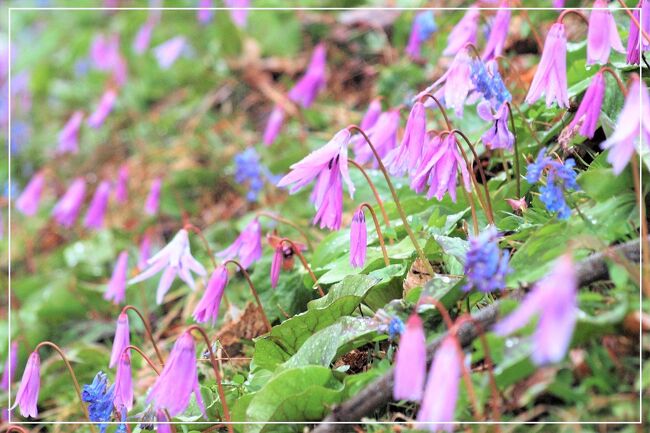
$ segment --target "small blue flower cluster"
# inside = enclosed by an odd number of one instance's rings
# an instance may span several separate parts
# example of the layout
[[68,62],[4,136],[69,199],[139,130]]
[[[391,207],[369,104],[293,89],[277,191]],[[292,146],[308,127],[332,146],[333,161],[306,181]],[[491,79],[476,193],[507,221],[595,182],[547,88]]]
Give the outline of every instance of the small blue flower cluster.
[[253,202],[257,201],[259,194],[263,188],[265,179],[274,185],[277,182],[276,177],[272,175],[268,169],[260,163],[260,158],[254,148],[249,148],[244,151],[234,156],[235,170],[235,181],[239,183],[247,182],[249,189],[246,196],[248,201]]
[[493,108],[497,109],[503,104],[512,100],[512,96],[506,87],[495,64],[493,64],[489,71],[485,64],[480,59],[474,59],[471,63],[471,73],[470,78],[476,89],[485,99],[491,103]]
[[90,385],[86,384],[83,385],[82,398],[83,402],[89,403],[88,409],[89,413],[89,417],[92,421],[97,422],[101,433],[105,433],[107,426],[106,422],[110,421],[113,408],[114,392],[114,385],[107,387],[108,383],[106,374],[100,370],[97,374]]
[[402,320],[398,316],[393,316],[390,321],[388,327],[388,331],[390,339],[393,340],[404,332],[405,326]]
[[505,286],[505,277],[511,270],[509,264],[509,253],[506,251],[501,251],[498,245],[499,234],[493,226],[491,226],[478,236],[470,239],[470,247],[466,254],[464,268],[464,272],[467,277],[468,281],[464,288],[465,292],[475,288],[482,292],[488,293],[497,290],[502,290]]
[[418,14],[415,19],[416,21],[418,36],[419,41],[426,41],[431,35],[437,31],[437,25],[435,21],[434,15],[432,10],[428,10]]
[[544,204],[549,212],[557,212],[558,219],[568,219],[571,213],[571,210],[566,202],[564,191],[569,189],[574,190],[579,190],[580,188],[576,180],[576,173],[573,169],[575,165],[575,161],[569,157],[564,163],[554,160],[550,157],[545,155],[546,147],[540,151],[534,162],[528,165],[526,180],[531,184],[539,182],[544,171],[547,170],[546,180],[546,184],[540,188],[540,199]]

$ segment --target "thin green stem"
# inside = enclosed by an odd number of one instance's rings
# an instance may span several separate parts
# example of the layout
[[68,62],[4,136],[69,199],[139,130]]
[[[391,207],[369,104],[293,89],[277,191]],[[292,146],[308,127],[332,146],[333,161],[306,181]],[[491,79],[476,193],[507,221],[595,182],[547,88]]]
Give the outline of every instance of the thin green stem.
[[516,192],[517,198],[521,198],[521,190],[520,179],[521,177],[518,144],[518,140],[514,121],[514,117],[512,111],[512,107],[510,103],[506,102],[508,109],[509,117],[511,125],[512,132],[514,137],[514,158],[515,168],[516,188]]

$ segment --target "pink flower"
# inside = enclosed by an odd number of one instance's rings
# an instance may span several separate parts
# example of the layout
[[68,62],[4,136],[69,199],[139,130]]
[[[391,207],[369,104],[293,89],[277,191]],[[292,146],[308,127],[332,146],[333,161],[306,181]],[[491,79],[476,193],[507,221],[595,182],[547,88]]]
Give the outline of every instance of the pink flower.
[[514,139],[514,135],[508,128],[509,112],[508,105],[502,104],[498,111],[493,114],[490,108],[490,102],[484,101],[477,106],[477,111],[480,117],[487,121],[491,121],[494,124],[481,137],[483,143],[490,149],[505,149],[509,151],[513,151]]
[[417,101],[413,106],[408,118],[401,145],[389,152],[383,162],[391,174],[395,176],[402,176],[406,170],[411,171],[415,169],[419,161],[424,143],[426,131],[426,119],[425,108],[422,102]]
[[423,391],[426,373],[426,347],[425,334],[422,321],[417,313],[412,313],[407,321],[406,327],[401,337],[395,360],[393,396],[395,400],[401,400],[420,401]]
[[4,367],[1,381],[0,388],[4,390],[8,390],[11,385],[14,376],[17,368],[18,356],[18,342],[14,340],[11,344],[10,349],[9,355],[7,357]]
[[126,351],[121,354],[116,373],[114,387],[114,406],[119,411],[123,408],[128,411],[132,410],[134,397],[132,384],[131,359],[129,351]]
[[130,345],[130,332],[128,316],[126,312],[121,312],[118,317],[109,365],[110,369],[116,366],[122,355],[126,347]]
[[181,54],[186,44],[186,39],[180,35],[176,37],[172,38],[154,48],[154,53],[159,65],[163,69],[169,69]]
[[367,236],[367,230],[364,212],[362,207],[359,207],[355,212],[352,219],[350,230],[350,263],[352,267],[359,268],[363,267],[366,258]]
[[246,27],[248,14],[248,9],[250,4],[250,0],[224,0],[224,4],[231,9],[229,11],[233,22],[237,27],[242,28]]
[[443,55],[448,56],[455,55],[469,43],[475,44],[480,16],[480,10],[474,6],[472,6],[452,30],[449,35],[446,49],[443,51]]
[[570,255],[566,254],[558,259],[549,274],[543,279],[536,283],[533,289],[524,299],[516,310],[495,325],[494,330],[497,334],[502,336],[510,334],[526,325],[535,316],[540,316],[532,338],[534,344],[532,359],[538,366],[563,360],[569,346],[575,325],[578,310],[577,301],[578,284],[576,270]]
[[59,134],[58,139],[58,145],[56,153],[59,154],[69,153],[76,154],[78,151],[78,137],[80,128],[83,121],[84,113],[81,111],[75,111]]
[[605,141],[601,145],[603,149],[609,149],[609,153],[607,159],[612,165],[615,174],[620,174],[629,161],[633,154],[639,143],[639,137],[641,134],[641,142],[647,146],[650,141],[650,97],[645,83],[641,82],[637,77],[630,85],[623,109],[619,115],[615,129],[613,134]]
[[321,43],[314,48],[308,68],[303,76],[294,86],[290,91],[288,95],[289,99],[299,104],[304,108],[308,108],[321,90],[325,87],[326,81],[326,52],[325,45]]
[[103,124],[105,120],[108,115],[112,110],[116,100],[117,96],[115,90],[109,88],[103,95],[96,109],[87,120],[88,125],[94,128],[99,128]]
[[87,212],[84,223],[85,227],[92,229],[99,229],[103,227],[105,214],[110,194],[110,183],[107,181],[102,181],[97,188],[92,199]]
[[158,212],[162,182],[162,178],[157,178],[152,181],[149,193],[146,199],[145,203],[144,212],[151,216],[155,216]]
[[523,197],[519,199],[506,199],[506,201],[514,211],[521,211],[519,212],[526,210],[528,207],[525,197]]
[[139,270],[143,270],[146,266],[146,263],[150,256],[151,246],[151,234],[147,231],[142,238],[139,249],[138,266],[137,264]]
[[261,258],[262,253],[261,227],[257,217],[251,221],[230,246],[224,250],[215,255],[225,260],[233,259],[237,259],[242,266],[247,269],[255,262]]
[[18,406],[22,416],[36,418],[38,414],[37,406],[40,387],[40,358],[37,352],[33,351],[29,357],[25,368],[19,388],[16,394],[14,405],[9,410],[13,409]]
[[160,375],[153,386],[146,402],[153,402],[155,409],[167,409],[171,416],[175,416],[183,412],[189,405],[191,394],[194,393],[197,404],[205,417],[205,407],[201,395],[198,381],[195,343],[193,338],[189,332],[184,332],[177,340],[170,354]]
[[275,105],[273,110],[270,115],[268,119],[263,138],[263,142],[266,146],[270,146],[274,142],[281,131],[285,119],[285,115],[284,111],[281,106]]
[[228,272],[226,266],[220,265],[213,272],[209,280],[204,294],[194,310],[193,316],[196,322],[201,323],[205,323],[211,321],[213,327],[217,322],[220,304],[225,288],[228,283]]
[[213,0],[199,0],[198,4],[199,10],[197,10],[197,17],[198,21],[202,24],[208,24],[212,19],[214,14],[214,10],[208,9],[214,7]]
[[[471,77],[471,71],[472,59],[467,48],[463,48],[457,53],[448,70],[439,79],[426,89],[417,95],[415,99],[419,99],[423,96],[439,86],[443,86],[434,94],[439,100],[442,96],[445,107],[454,109],[455,113],[458,117],[462,117],[464,109],[465,102],[470,92],[474,87]],[[425,107],[431,107],[433,102],[429,97],[424,103]]]
[[129,172],[127,164],[123,164],[119,169],[117,182],[115,192],[115,198],[118,203],[123,204],[128,201],[128,178]]
[[589,23],[587,39],[587,65],[597,64],[605,64],[609,61],[609,57],[611,49],[621,52],[626,52],[623,46],[619,36],[615,20],[611,13],[607,8],[607,2],[604,0],[595,0],[594,4],[594,8],[591,12],[589,19]]
[[411,59],[418,60],[421,58],[421,44],[428,39],[431,35],[437,31],[437,24],[436,26],[434,15],[432,10],[426,10],[416,14],[413,20],[410,34],[407,46],[405,50],[407,54]]
[[102,71],[108,71],[113,68],[119,57],[119,36],[115,34],[108,36],[99,33],[94,39],[91,46],[90,58],[95,68]]
[[[157,423],[157,433],[172,433],[172,431],[169,423],[168,422],[170,421],[166,416],[164,412],[160,410],[156,410],[156,418],[159,423],[158,425]],[[165,422],[167,423],[162,423]]]
[[271,269],[270,273],[271,285],[272,288],[276,288],[279,279],[280,271],[282,267],[284,256],[283,247],[279,246],[275,249],[273,257]]
[[53,209],[52,214],[55,220],[64,227],[69,228],[73,226],[76,220],[84,198],[86,186],[83,178],[76,178],[63,196],[57,203]]
[[[391,109],[388,111],[381,113],[373,126],[365,131],[373,144],[379,155],[382,159],[386,157],[388,153],[396,147],[397,143],[397,134],[399,129],[400,121],[399,111],[395,109]],[[359,164],[363,164],[369,161],[374,160],[374,156],[370,148],[364,140],[360,140],[354,143],[355,159]],[[374,161],[375,167],[378,163]]]
[[593,78],[583,97],[579,107],[572,121],[569,125],[569,128],[574,128],[579,124],[580,126],[579,133],[586,137],[592,138],[596,130],[598,123],[602,106],[603,99],[605,91],[605,81],[603,73],[599,71]]
[[508,5],[508,0],[502,0],[495,17],[492,23],[490,33],[481,57],[484,60],[489,60],[501,55],[503,52],[508,32],[511,15],[511,11]]
[[157,23],[157,19],[153,19],[150,17],[139,29],[133,42],[132,48],[135,53],[140,55],[144,53],[149,47],[153,30]]
[[113,273],[104,296],[103,296],[105,300],[110,301],[117,305],[124,301],[126,288],[128,267],[128,251],[122,251],[119,255],[114,268]]
[[[639,29],[631,18],[630,20],[626,62],[632,64],[639,64],[640,60],[640,52],[650,49],[650,41],[648,41],[644,38],[639,39],[641,35]],[[646,34],[650,33],[650,1],[646,0],[640,0],[633,12],[636,21],[640,23]],[[640,19],[640,15],[639,8],[641,11],[642,19]]]
[[360,128],[365,131],[369,129],[374,126],[380,116],[382,112],[382,107],[380,99],[376,98],[369,103],[367,110],[362,119],[360,124]]
[[567,108],[569,104],[567,85],[566,68],[566,37],[564,24],[560,23],[555,23],[551,28],[546,39],[542,56],[529,90],[525,100],[528,104],[532,104],[540,98],[543,92],[546,96],[546,104],[549,108],[555,100],[561,108]]
[[16,209],[25,215],[32,216],[36,213],[38,209],[43,188],[44,188],[45,178],[43,172],[39,171],[32,177],[18,198],[16,199],[15,204]]

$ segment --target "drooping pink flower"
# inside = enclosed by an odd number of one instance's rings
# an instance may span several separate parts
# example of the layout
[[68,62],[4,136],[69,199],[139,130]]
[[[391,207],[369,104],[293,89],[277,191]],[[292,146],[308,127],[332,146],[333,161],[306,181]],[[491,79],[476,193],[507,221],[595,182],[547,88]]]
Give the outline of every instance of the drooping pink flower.
[[408,42],[405,51],[410,58],[414,60],[420,60],[421,56],[421,44],[429,38],[432,34],[436,32],[437,28],[435,21],[433,10],[426,10],[416,14],[413,20]]
[[[399,111],[396,109],[391,109],[381,113],[373,126],[365,131],[373,145],[382,159],[386,157],[388,153],[396,147],[397,143],[397,137],[400,121]],[[370,148],[365,141],[365,139],[360,139],[354,143],[355,161],[362,164],[372,160],[375,158]],[[378,163],[374,161],[375,167]]]
[[15,208],[23,214],[28,216],[32,216],[37,212],[45,182],[45,177],[43,172],[39,171],[32,177],[20,195],[15,202]]
[[210,9],[214,6],[213,0],[199,0],[198,5],[199,9],[197,11],[197,18],[200,24],[207,24],[213,19],[214,11]]
[[139,248],[138,264],[138,268],[140,271],[146,268],[147,261],[150,257],[152,239],[151,241],[151,235],[149,231],[147,231],[142,238]]
[[502,0],[491,26],[490,33],[481,57],[485,61],[500,56],[503,52],[508,32],[511,15],[511,11],[508,4],[508,0]]
[[272,261],[271,269],[270,273],[271,285],[272,288],[276,288],[279,279],[280,271],[281,270],[284,258],[284,252],[282,247],[278,245],[275,249]]
[[85,227],[92,229],[99,229],[103,227],[105,214],[107,208],[110,192],[110,183],[107,181],[102,181],[97,188],[92,199],[87,212],[84,223]]
[[202,323],[211,322],[214,327],[217,321],[221,301],[225,288],[228,283],[228,270],[224,265],[219,265],[213,272],[209,280],[203,296],[197,305],[194,311],[193,316],[197,323]]
[[523,198],[515,199],[506,199],[506,201],[514,211],[517,211],[521,212],[527,209],[528,207],[525,197],[521,197]]
[[155,178],[151,183],[150,190],[145,202],[144,212],[151,216],[155,216],[158,212],[162,185],[162,178]]
[[359,268],[363,267],[366,258],[367,236],[367,230],[364,212],[362,207],[359,207],[355,212],[352,219],[350,230],[350,263],[352,267]]
[[402,176],[406,170],[411,171],[415,169],[420,159],[425,138],[426,130],[426,119],[425,108],[422,102],[417,101],[413,106],[408,118],[401,144],[389,152],[383,162],[391,174],[395,176]]
[[147,261],[148,268],[135,277],[128,281],[129,285],[146,280],[161,271],[163,271],[158,286],[156,297],[158,305],[162,303],[165,295],[169,289],[176,276],[180,277],[193,291],[196,287],[191,272],[192,271],[201,277],[205,277],[207,272],[201,263],[196,260],[191,254],[188,234],[185,229],[181,229],[175,236],[170,243]]
[[201,395],[198,381],[195,342],[190,332],[184,332],[177,340],[160,375],[153,386],[146,402],[153,402],[155,409],[167,409],[171,416],[175,416],[183,412],[189,404],[193,392],[197,403],[205,418],[205,407]]
[[288,98],[306,108],[310,107],[319,92],[325,87],[326,81],[326,51],[324,43],[319,43],[314,49],[310,62],[305,73],[289,92]]
[[525,100],[528,104],[532,104],[540,98],[543,92],[545,94],[547,107],[550,107],[555,100],[560,108],[567,108],[569,104],[567,85],[566,68],[566,45],[567,43],[564,24],[556,22],[551,28],[546,38],[543,52],[528,93]]
[[87,121],[88,125],[94,128],[99,128],[104,122],[107,116],[109,115],[113,108],[117,97],[117,93],[112,89],[108,89],[103,95],[98,105],[95,110],[90,116]]
[[116,327],[109,365],[110,368],[115,367],[120,359],[126,347],[130,345],[130,332],[128,316],[126,312],[121,312],[118,317]]
[[262,241],[261,226],[258,219],[256,218],[250,222],[230,246],[216,255],[224,260],[237,259],[242,266],[247,269],[255,262],[261,258],[262,254]]
[[158,425],[157,423],[157,433],[172,433],[171,426],[171,424],[169,424],[169,420],[163,411],[157,409],[156,414],[156,418],[159,423]]
[[264,133],[263,138],[263,142],[266,146],[270,146],[274,142],[281,131],[285,118],[285,113],[280,105],[275,105],[268,119],[266,127]]
[[135,53],[141,55],[149,48],[153,31],[157,23],[157,20],[150,17],[139,29],[133,42],[132,48]]
[[594,9],[590,12],[587,40],[587,65],[608,63],[611,49],[621,52],[626,52],[622,44],[613,15],[607,8],[607,2],[604,0],[594,0]]
[[494,330],[498,335],[507,335],[524,326],[535,316],[539,317],[536,328],[532,338],[534,343],[532,359],[538,366],[559,361],[563,359],[568,349],[574,329],[578,312],[577,299],[578,282],[576,270],[570,254],[565,254],[556,261],[550,273],[536,284],[533,289],[524,299],[516,310],[495,325]]
[[483,101],[477,105],[477,111],[480,117],[488,121],[492,121],[492,125],[481,137],[482,142],[490,149],[504,149],[512,152],[514,142],[514,134],[508,129],[509,112],[508,105],[504,104],[493,114],[490,106],[490,102]]
[[159,65],[163,69],[169,69],[181,54],[186,45],[186,39],[182,36],[178,36],[173,38],[172,38],[154,48],[154,53]]
[[407,321],[406,327],[401,336],[395,359],[393,398],[396,400],[401,400],[420,401],[424,388],[426,372],[426,347],[425,334],[422,321],[417,313],[412,313]]
[[86,186],[83,178],[77,178],[72,183],[66,192],[53,208],[52,214],[55,220],[64,227],[69,228],[73,226],[76,220],[84,198]]
[[122,251],[119,255],[114,268],[112,276],[107,287],[107,289],[103,297],[105,300],[110,301],[117,305],[124,301],[126,288],[128,267],[128,251]]
[[0,388],[4,390],[8,390],[11,385],[13,381],[17,367],[18,357],[18,342],[14,340],[11,344],[10,351],[5,362],[2,377],[0,384]]
[[453,425],[455,409],[458,397],[459,386],[461,375],[461,364],[462,360],[459,355],[459,344],[453,334],[444,338],[437,350],[430,368],[422,401],[417,417],[417,421],[423,423],[432,423],[422,426],[431,431],[437,432],[441,431],[452,432],[454,427]]
[[[364,115],[360,123],[360,127],[363,131],[367,131],[371,129],[376,123],[382,113],[382,107],[381,102],[379,98],[374,98],[368,106],[367,110]],[[352,139],[352,146],[355,150],[355,155],[358,149],[360,150],[364,145],[364,139],[360,134],[356,134]]]
[[17,405],[22,416],[36,418],[38,414],[37,406],[40,387],[40,358],[36,350],[30,354],[23,374],[19,388],[16,394],[14,405],[10,409],[14,409]]
[[118,178],[116,185],[115,192],[115,199],[118,203],[123,204],[128,201],[128,177],[129,173],[128,166],[125,164],[119,167]]
[[[650,42],[643,38],[640,39],[641,34],[637,26],[631,18],[630,20],[626,62],[632,64],[639,64],[641,56],[641,51],[646,51],[650,49]],[[640,0],[633,12],[633,15],[635,19],[646,33],[646,34],[650,34],[650,0]]]
[[69,153],[76,154],[78,151],[78,137],[80,128],[83,121],[84,113],[81,111],[75,111],[59,134],[58,139],[58,145],[56,153],[59,154]]
[[[623,109],[619,115],[614,132],[608,139],[601,144],[601,148],[610,150],[606,159],[612,164],[615,175],[620,174],[631,158],[638,146],[648,146],[650,142],[650,98],[646,85],[636,77],[629,87],[628,92]],[[641,143],[638,142],[641,135]]]
[[599,71],[593,78],[583,97],[579,107],[572,121],[569,125],[570,128],[575,128],[579,123],[579,133],[586,137],[592,138],[596,130],[598,123],[602,106],[603,99],[605,91],[605,81],[603,72]]
[[128,350],[121,353],[117,367],[114,385],[114,406],[119,412],[123,408],[127,411],[132,410],[134,397],[132,382],[131,361],[131,357]]
[[119,57],[119,37],[117,34],[109,35],[98,34],[93,40],[92,44],[91,44],[90,57],[92,63],[95,68],[102,71],[108,71],[113,68]]
[[[415,99],[421,99],[425,94],[430,93],[436,88],[441,87],[435,92],[435,96],[439,99],[443,98],[445,107],[454,109],[456,116],[461,117],[463,116],[465,102],[470,92],[474,87],[471,77],[471,73],[472,59],[467,48],[462,48],[456,55],[449,68],[438,80],[417,95]],[[434,102],[428,97],[424,103],[425,107],[430,107]]]
[[480,16],[480,11],[477,7],[472,6],[452,30],[449,35],[446,49],[443,51],[443,55],[448,56],[456,55],[460,50],[464,48],[467,43],[475,44]]
[[240,28],[245,28],[247,23],[248,11],[250,4],[250,0],[224,0],[224,4],[228,7],[233,9],[229,10],[232,20],[235,25]]

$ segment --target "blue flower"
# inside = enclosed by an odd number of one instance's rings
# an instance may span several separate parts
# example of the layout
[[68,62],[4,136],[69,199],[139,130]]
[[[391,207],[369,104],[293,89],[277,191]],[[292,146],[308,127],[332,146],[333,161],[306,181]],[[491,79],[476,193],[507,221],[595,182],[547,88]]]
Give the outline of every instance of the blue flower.
[[399,317],[395,316],[391,318],[388,327],[388,331],[390,339],[393,340],[399,335],[403,333],[405,329],[405,326],[402,320]]
[[437,26],[435,20],[434,15],[432,10],[427,10],[416,15],[415,21],[417,26],[418,38],[420,41],[424,41],[428,39],[431,35],[437,31]]
[[268,169],[260,163],[260,157],[252,147],[234,156],[235,170],[235,181],[238,183],[247,183],[249,189],[246,196],[248,201],[253,202],[257,201],[258,197],[264,186],[265,180],[275,184],[277,181],[276,177],[270,173]]
[[511,270],[509,266],[509,253],[506,251],[501,251],[498,245],[499,234],[493,226],[491,226],[477,237],[470,238],[470,247],[466,254],[466,258],[464,266],[464,272],[467,277],[468,281],[464,288],[465,291],[475,288],[482,292],[490,292],[503,289],[505,286],[505,277]]
[[82,399],[84,402],[89,403],[88,410],[90,420],[96,422],[100,429],[100,433],[105,433],[107,426],[105,422],[110,421],[113,407],[114,385],[108,386],[106,374],[101,371],[94,378],[92,384],[83,384]]
[[579,190],[580,188],[576,179],[576,173],[573,169],[575,166],[575,161],[570,158],[563,163],[545,155],[546,147],[540,151],[534,163],[528,164],[528,169],[526,179],[531,185],[540,181],[543,173],[546,172],[546,184],[540,188],[540,199],[544,204],[547,210],[551,212],[557,212],[558,219],[568,219],[571,214],[571,210],[566,202],[564,194],[565,190]]
[[477,91],[483,96],[485,100],[489,101],[495,109],[512,100],[512,96],[506,87],[498,70],[498,66],[495,61],[488,61],[486,65],[480,60],[476,59],[471,62],[471,73],[470,78]]

